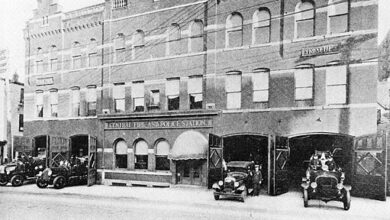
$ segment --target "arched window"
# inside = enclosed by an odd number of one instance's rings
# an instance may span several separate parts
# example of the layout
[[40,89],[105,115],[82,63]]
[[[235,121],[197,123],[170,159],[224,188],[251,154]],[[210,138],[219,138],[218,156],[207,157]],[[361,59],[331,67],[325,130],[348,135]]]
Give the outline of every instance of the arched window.
[[79,42],[77,41],[75,41],[72,46],[72,65],[73,69],[78,69],[82,67],[81,52],[81,47]]
[[271,16],[270,11],[266,8],[261,8],[254,13],[253,18],[253,44],[260,44],[269,43],[270,41],[271,21]]
[[295,15],[295,38],[301,38],[310,37],[314,36],[315,12],[314,7],[314,3],[311,1],[307,0],[303,0],[299,3],[298,3],[295,9],[296,14]]
[[141,30],[137,30],[135,34],[133,36],[133,46],[135,47],[144,46],[144,32]]
[[156,145],[156,170],[169,170],[170,168],[170,162],[168,158],[170,147],[169,143],[165,140],[159,140]]
[[117,141],[115,145],[115,167],[118,168],[127,168],[127,151],[128,147],[126,142],[122,139],[121,139]]
[[168,54],[171,55],[180,54],[181,52],[180,42],[181,36],[181,30],[179,24],[173,23],[168,30]]
[[239,47],[243,45],[243,20],[242,15],[236,12],[230,15],[229,15],[226,21],[226,47]]
[[329,0],[328,7],[328,34],[340,33],[347,32],[348,30],[348,16],[349,10],[348,1],[342,0]]
[[198,52],[203,51],[203,30],[204,32],[203,26],[203,22],[200,20],[196,20],[192,22],[190,26],[190,36],[189,47],[189,51],[194,52]]
[[148,165],[148,145],[144,140],[140,140],[136,142],[135,147],[135,169],[147,169]]

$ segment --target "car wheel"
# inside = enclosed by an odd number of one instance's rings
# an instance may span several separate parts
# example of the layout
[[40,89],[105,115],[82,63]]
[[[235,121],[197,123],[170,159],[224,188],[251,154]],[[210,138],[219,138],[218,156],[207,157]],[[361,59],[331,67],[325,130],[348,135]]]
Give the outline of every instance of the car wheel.
[[308,196],[308,190],[306,189],[303,190],[303,195],[304,207],[308,207],[308,199],[309,201]]
[[349,210],[350,208],[351,200],[350,191],[345,191],[344,196],[343,202],[344,206],[344,210]]
[[65,185],[65,177],[61,176],[59,176],[55,178],[53,182],[53,185],[55,189],[60,189],[64,187]]
[[38,179],[36,183],[36,185],[40,188],[46,188],[48,186],[48,182],[41,179]]
[[11,183],[13,187],[14,185],[14,187],[23,185],[23,177],[20,175],[16,175],[11,178]]
[[5,175],[0,175],[0,186],[5,186],[8,182],[8,181]]
[[219,200],[220,196],[218,195],[214,195],[214,199],[217,200]]

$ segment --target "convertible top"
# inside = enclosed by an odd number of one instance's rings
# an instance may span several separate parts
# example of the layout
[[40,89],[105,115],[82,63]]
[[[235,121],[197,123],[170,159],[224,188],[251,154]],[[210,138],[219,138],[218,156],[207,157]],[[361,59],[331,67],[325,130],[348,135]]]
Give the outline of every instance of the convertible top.
[[227,163],[227,167],[232,167],[243,168],[247,168],[249,166],[254,164],[254,162],[250,161],[231,161]]

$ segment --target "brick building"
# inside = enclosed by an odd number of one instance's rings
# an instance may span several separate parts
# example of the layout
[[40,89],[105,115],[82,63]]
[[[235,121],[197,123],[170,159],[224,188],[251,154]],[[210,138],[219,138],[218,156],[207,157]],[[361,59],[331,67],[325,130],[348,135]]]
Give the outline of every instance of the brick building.
[[[54,0],[40,0],[33,18],[27,22],[25,33],[26,45],[26,110],[25,136],[35,141],[35,155],[50,148],[51,137],[62,137],[70,141],[70,154],[87,155],[91,137],[97,137],[97,157],[99,180],[104,184],[150,184],[154,185],[189,184],[206,186],[221,177],[222,160],[252,160],[262,165],[268,194],[279,194],[298,186],[303,171],[302,164],[314,150],[333,150],[340,147],[340,163],[348,171],[347,180],[353,184],[357,195],[366,180],[376,179],[381,186],[369,195],[381,195],[386,176],[379,165],[368,162],[378,159],[382,161],[382,147],[371,149],[371,145],[381,146],[385,139],[367,135],[376,134],[377,38],[377,0],[275,0],[271,1],[237,0],[169,0],[165,1],[107,0],[102,4],[64,13]],[[356,165],[364,159],[365,170]],[[366,169],[378,171],[365,173]]]

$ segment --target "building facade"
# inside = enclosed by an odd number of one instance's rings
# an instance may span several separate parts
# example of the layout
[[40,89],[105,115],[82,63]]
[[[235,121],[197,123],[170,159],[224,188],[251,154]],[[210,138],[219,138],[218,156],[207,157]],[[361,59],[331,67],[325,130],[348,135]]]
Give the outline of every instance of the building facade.
[[[26,111],[25,136],[34,139],[36,154],[42,149],[48,149],[51,135],[70,139],[70,153],[83,156],[87,154],[90,136],[97,137],[97,157],[99,178],[102,184],[148,184],[155,185],[188,184],[206,186],[219,178],[223,160],[252,160],[262,165],[268,194],[281,194],[301,180],[301,173],[292,171],[296,168],[301,171],[302,163],[316,150],[333,150],[340,147],[341,162],[351,174],[346,178],[351,182],[355,181],[354,175],[365,175],[364,170],[355,170],[353,165],[356,158],[365,159],[363,155],[353,154],[356,138],[377,133],[376,93],[378,65],[377,58],[377,0],[293,0],[289,1],[219,0],[170,0],[166,1],[108,0],[101,4],[74,11],[63,13],[54,0],[42,0],[25,30],[26,48]],[[371,163],[365,163],[373,169],[378,169]],[[376,154],[368,160],[381,157]],[[367,137],[363,142],[367,145]]]

